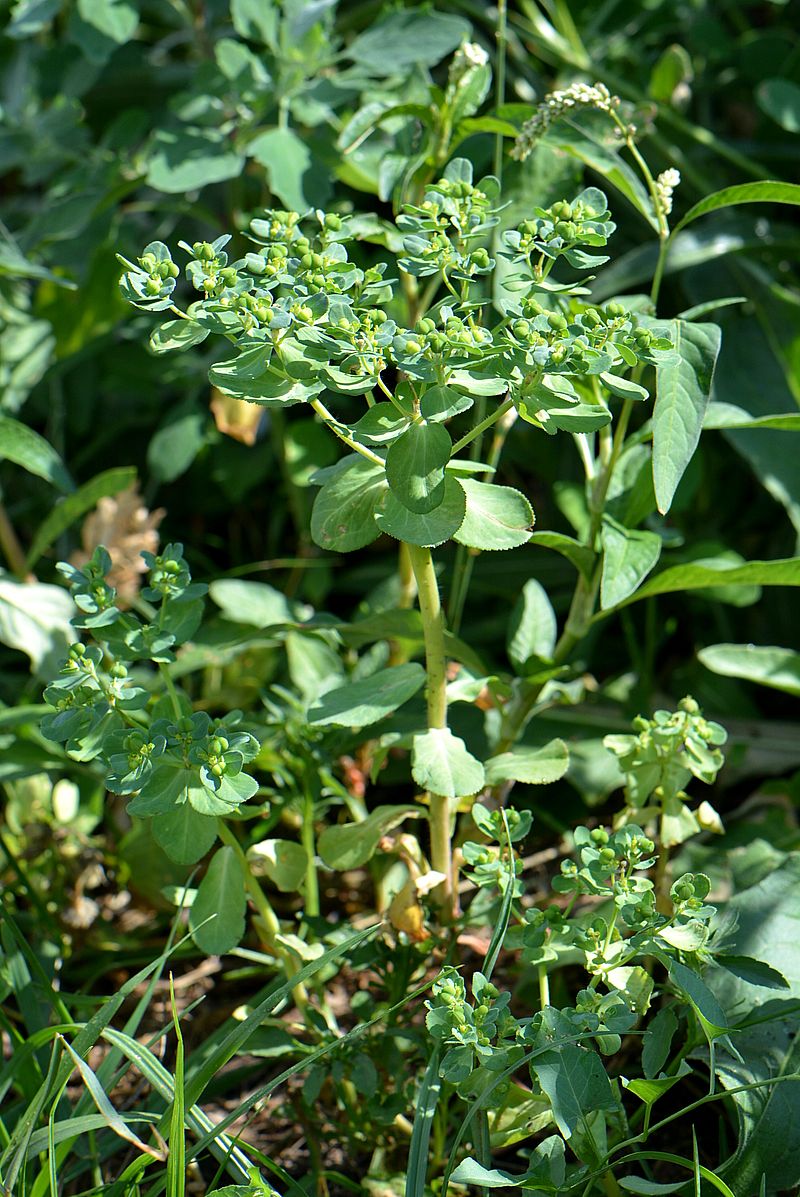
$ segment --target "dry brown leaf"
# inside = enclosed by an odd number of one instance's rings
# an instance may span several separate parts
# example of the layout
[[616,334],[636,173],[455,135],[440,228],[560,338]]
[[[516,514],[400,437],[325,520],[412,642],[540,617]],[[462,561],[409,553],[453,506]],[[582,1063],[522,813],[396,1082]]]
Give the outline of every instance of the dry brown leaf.
[[147,568],[140,555],[142,551],[157,552],[159,541],[157,529],[165,514],[165,509],[160,509],[150,512],[144,504],[138,490],[138,483],[115,495],[100,499],[95,510],[85,518],[81,534],[82,548],[71,555],[70,562],[79,567],[88,561],[96,547],[103,545],[112,557],[112,569],[107,581],[117,590],[118,604],[123,607],[129,606],[139,592],[141,577]]
[[213,415],[217,428],[220,432],[249,446],[255,444],[263,412],[263,409],[256,404],[227,395],[214,388],[211,392],[210,409]]

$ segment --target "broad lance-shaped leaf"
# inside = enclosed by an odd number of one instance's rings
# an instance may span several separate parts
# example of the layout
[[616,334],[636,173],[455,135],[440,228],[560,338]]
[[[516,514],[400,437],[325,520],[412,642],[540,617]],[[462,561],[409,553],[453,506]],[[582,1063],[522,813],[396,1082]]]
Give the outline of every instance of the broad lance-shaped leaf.
[[195,941],[202,950],[211,955],[223,954],[237,945],[244,934],[246,902],[244,876],[242,866],[232,847],[224,846],[216,852],[201,883],[190,911],[190,923]]
[[392,713],[421,689],[427,676],[423,667],[415,662],[382,669],[369,677],[329,691],[309,707],[308,722],[313,726],[328,725],[344,727],[361,727],[366,726]]
[[484,768],[480,761],[469,753],[463,741],[446,728],[437,728],[414,736],[412,756],[412,774],[415,781],[424,790],[450,798],[465,797],[476,793],[483,787],[485,779]]
[[663,543],[657,534],[644,530],[629,529],[607,514],[603,519],[601,534],[603,550],[603,560],[601,582],[601,606],[603,610],[622,602],[635,592],[644,579],[657,564]]
[[41,556],[58,538],[68,528],[85,513],[95,507],[100,499],[116,494],[134,484],[136,480],[136,467],[114,467],[99,474],[57,503],[42,522],[37,530],[26,559],[26,567],[31,570]]
[[56,450],[44,438],[24,424],[7,416],[0,416],[0,460],[7,460],[21,466],[29,472],[46,480],[64,493],[74,490],[74,484],[65,466]]
[[403,822],[406,818],[421,818],[425,812],[417,805],[384,805],[378,807],[360,822],[326,827],[319,837],[318,848],[321,859],[328,867],[342,871],[362,866],[371,858],[383,836]]
[[320,548],[341,552],[348,552],[365,546],[377,538],[380,532],[375,519],[376,507],[387,490],[384,469],[360,456],[352,455],[338,465],[325,481],[314,502],[311,518],[311,534],[314,541]]
[[525,544],[530,538],[534,517],[532,509],[526,497],[515,489],[465,478],[460,481],[466,495],[466,511],[464,519],[454,537],[457,542],[471,548],[486,550],[508,550]]
[[[647,581],[618,606],[623,606],[650,596],[693,589],[705,589],[736,585],[745,586],[800,586],[800,557],[767,561],[753,561],[740,564],[724,560],[716,562],[707,560],[679,565],[666,569]],[[604,618],[607,612],[603,611],[594,616],[595,620]]]
[[391,493],[411,512],[423,514],[433,511],[444,500],[445,486],[445,467],[449,461],[452,445],[450,437],[446,429],[439,423],[426,424],[416,423],[410,425],[403,435],[391,443],[386,459],[386,477]]
[[663,514],[669,510],[676,489],[697,447],[710,394],[714,371],[721,341],[721,329],[715,324],[691,323],[675,319],[662,330],[673,340],[674,350],[668,360],[656,366],[657,391],[653,414],[653,477],[658,509]]
[[526,582],[512,612],[508,627],[507,644],[508,656],[518,674],[524,674],[526,664],[531,657],[543,661],[551,660],[556,641],[557,631],[556,617],[546,591],[536,579],[530,578]]
[[719,675],[739,678],[795,695],[800,695],[800,654],[789,649],[772,646],[759,646],[751,644],[718,644],[708,646],[698,652],[698,658],[705,667]]
[[700,201],[689,210],[672,230],[672,237],[688,224],[702,216],[726,207],[759,202],[781,203],[791,205],[800,205],[800,185],[779,181],[764,181],[735,185],[721,190]]

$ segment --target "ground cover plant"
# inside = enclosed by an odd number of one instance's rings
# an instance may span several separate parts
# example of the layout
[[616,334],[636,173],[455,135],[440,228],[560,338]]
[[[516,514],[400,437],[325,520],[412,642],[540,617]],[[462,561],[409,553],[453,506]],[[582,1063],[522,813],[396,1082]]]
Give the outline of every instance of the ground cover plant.
[[1,271],[0,573],[2,853],[0,1177],[7,1193],[426,1193],[511,1188],[534,1193],[784,1193],[800,1180],[797,909],[797,692],[797,303],[794,156],[800,99],[784,8],[541,4],[361,6],[234,0],[201,6],[16,2],[5,11],[2,160],[8,175]]

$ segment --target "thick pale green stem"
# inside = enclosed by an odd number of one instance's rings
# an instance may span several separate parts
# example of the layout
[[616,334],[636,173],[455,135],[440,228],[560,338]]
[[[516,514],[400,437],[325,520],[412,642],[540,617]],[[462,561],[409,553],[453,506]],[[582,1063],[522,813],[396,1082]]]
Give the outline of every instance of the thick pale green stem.
[[[258,913],[265,936],[267,946],[282,963],[289,979],[298,971],[298,966],[293,957],[278,940],[281,928],[279,921],[267,897],[251,869],[245,853],[235,833],[222,818],[217,818],[217,832],[223,843],[234,851],[242,867],[246,890]],[[293,994],[299,1010],[303,1010],[309,1002],[304,984],[299,984],[294,987]]]
[[302,829],[302,843],[306,852],[305,891],[305,904],[306,914],[312,918],[319,917],[320,911],[319,886],[316,859],[316,848],[314,824],[315,808],[314,794],[309,777],[304,777]]
[[[408,544],[408,551],[417,586],[419,607],[423,623],[427,678],[426,694],[427,704],[427,724],[429,729],[445,729],[447,724],[446,669],[444,632],[445,628],[439,590],[430,549]],[[431,848],[431,862],[433,869],[444,874],[446,879],[433,893],[434,899],[447,916],[452,915],[455,895],[452,860],[450,803],[447,797],[431,793],[429,797],[430,808],[429,813]]]

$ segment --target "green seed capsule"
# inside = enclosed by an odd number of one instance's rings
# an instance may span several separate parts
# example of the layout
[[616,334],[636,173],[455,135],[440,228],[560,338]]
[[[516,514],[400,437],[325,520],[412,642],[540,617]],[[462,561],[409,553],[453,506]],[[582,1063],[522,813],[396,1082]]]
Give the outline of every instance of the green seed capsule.
[[559,313],[551,313],[548,317],[548,323],[551,329],[555,331],[564,331],[567,327],[567,321],[565,317]]

